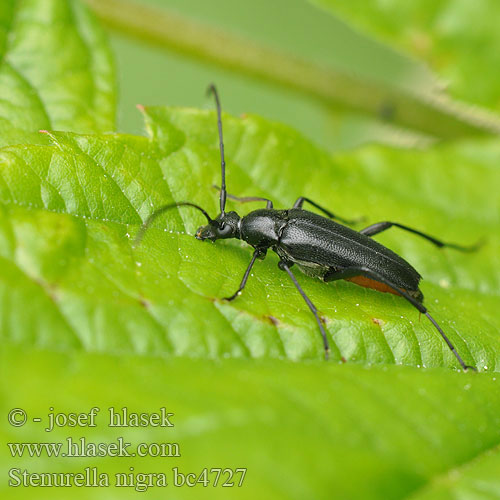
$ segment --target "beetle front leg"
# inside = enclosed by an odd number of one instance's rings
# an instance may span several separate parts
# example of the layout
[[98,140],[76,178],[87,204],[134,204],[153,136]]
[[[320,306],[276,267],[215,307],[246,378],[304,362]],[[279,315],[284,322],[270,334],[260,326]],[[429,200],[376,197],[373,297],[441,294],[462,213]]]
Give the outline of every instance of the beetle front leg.
[[399,228],[417,235],[429,241],[440,248],[446,247],[465,252],[472,252],[478,249],[482,244],[482,240],[473,245],[468,246],[464,246],[452,243],[447,243],[437,239],[420,231],[398,223],[389,221],[383,221],[371,225],[359,231],[360,233],[370,237],[380,233],[392,227],[397,227]]
[[317,309],[315,306],[305,293],[292,272],[288,264],[285,260],[279,260],[278,267],[282,270],[286,271],[292,280],[295,286],[301,295],[311,311],[315,317],[319,327],[322,335],[325,353],[325,359],[328,360],[329,358],[330,349],[328,339],[322,322],[318,314]]
[[[266,208],[268,209],[272,209],[273,207],[273,202],[270,200],[266,198],[253,196],[247,197],[240,197],[227,193],[227,197],[236,201],[243,203],[261,201],[265,201],[266,203]],[[220,191],[220,189],[217,185],[213,185],[214,188]]]
[[304,202],[307,202],[322,212],[330,218],[339,220],[341,222],[347,224],[354,224],[365,220],[365,217],[361,217],[357,219],[352,220],[343,218],[339,216],[334,214],[328,210],[319,205],[310,199],[305,197],[300,196],[296,201],[293,206],[293,208],[302,208]]
[[246,284],[250,273],[253,266],[257,258],[262,258],[266,255],[266,250],[260,249],[255,249],[251,260],[246,270],[242,280],[238,289],[234,294],[228,297],[223,298],[222,300],[231,301],[235,299],[239,295],[240,295]]

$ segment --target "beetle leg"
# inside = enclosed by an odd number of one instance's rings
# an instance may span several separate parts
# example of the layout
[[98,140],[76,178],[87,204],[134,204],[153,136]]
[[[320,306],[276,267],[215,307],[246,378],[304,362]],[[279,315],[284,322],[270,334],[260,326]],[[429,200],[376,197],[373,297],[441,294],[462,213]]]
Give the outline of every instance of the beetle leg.
[[363,221],[366,217],[361,217],[357,219],[352,220],[343,218],[339,216],[334,214],[328,210],[322,207],[310,199],[305,197],[299,197],[294,204],[292,208],[302,208],[304,202],[307,202],[322,212],[330,218],[338,220],[346,224],[354,224]]
[[429,235],[404,225],[395,222],[387,221],[383,221],[371,225],[358,232],[367,236],[372,236],[382,232],[394,226],[415,234],[426,239],[438,247],[447,247],[466,252],[471,252],[477,250],[484,243],[479,240],[476,244],[468,246],[464,246],[452,243],[445,243]]
[[[272,209],[273,207],[273,202],[270,200],[266,198],[260,197],[238,197],[234,195],[227,193],[227,197],[236,201],[243,203],[259,201],[265,201],[266,203],[266,208],[268,209]],[[214,188],[220,191],[220,189],[217,185],[213,185]]]
[[222,300],[231,301],[235,299],[241,292],[244,288],[248,279],[251,270],[257,258],[261,257],[266,252],[261,249],[255,249],[254,253],[248,266],[238,289],[234,294],[228,297],[223,298]]
[[394,290],[411,304],[421,313],[425,314],[438,331],[464,370],[470,369],[477,371],[475,367],[466,365],[454,346],[438,324],[430,314],[425,306],[419,302],[407,292],[391,282],[377,272],[365,267],[359,266],[361,267],[349,267],[338,271],[334,271],[329,274],[327,273],[324,278],[326,282],[349,278],[361,275],[370,278],[386,285]]
[[290,277],[299,292],[315,317],[319,327],[322,335],[325,353],[325,359],[328,360],[330,351],[329,343],[327,337],[323,324],[318,314],[317,309],[315,306],[305,293],[292,272],[289,267],[288,263],[283,260],[279,260],[278,267],[282,270],[286,271]]

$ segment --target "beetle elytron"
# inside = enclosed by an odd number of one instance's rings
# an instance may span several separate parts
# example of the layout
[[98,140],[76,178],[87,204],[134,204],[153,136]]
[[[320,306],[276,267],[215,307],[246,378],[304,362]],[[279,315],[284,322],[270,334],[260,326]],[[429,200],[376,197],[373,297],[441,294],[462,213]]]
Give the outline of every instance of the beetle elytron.
[[[373,224],[358,232],[333,220],[347,224],[352,222],[338,216],[306,197],[299,197],[291,209],[280,210],[274,209],[272,201],[261,197],[237,197],[227,193],[225,179],[225,164],[220,102],[215,85],[210,85],[208,89],[215,98],[221,162],[220,214],[213,220],[201,206],[185,201],[166,205],[152,213],[140,229],[136,241],[140,240],[153,220],[165,211],[175,207],[188,206],[198,210],[207,218],[208,224],[199,228],[195,237],[200,240],[213,240],[235,238],[243,240],[255,249],[237,292],[224,300],[233,301],[244,288],[256,259],[264,259],[269,248],[279,255],[279,268],[287,273],[316,319],[322,336],[326,360],[329,355],[329,342],[322,322],[315,307],[294,276],[291,268],[294,264],[305,274],[319,278],[326,282],[344,279],[362,286],[402,296],[421,313],[427,316],[444,340],[464,370],[475,367],[466,365],[454,346],[423,304],[423,295],[419,288],[421,276],[409,263],[389,249],[372,239],[373,236],[392,227],[398,227],[424,238],[439,247],[449,247],[463,251],[474,251],[479,245],[467,247],[443,242],[433,237],[399,223],[386,221]],[[248,215],[241,217],[234,211],[225,212],[226,197],[242,202],[265,202],[266,208],[252,211]],[[305,201],[327,216],[321,216],[302,208]]]

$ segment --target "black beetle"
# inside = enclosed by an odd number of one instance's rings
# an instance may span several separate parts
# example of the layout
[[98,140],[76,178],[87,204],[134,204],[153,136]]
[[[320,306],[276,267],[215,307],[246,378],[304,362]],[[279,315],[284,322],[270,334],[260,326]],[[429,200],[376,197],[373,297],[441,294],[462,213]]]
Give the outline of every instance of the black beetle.
[[[262,197],[237,197],[227,193],[225,179],[225,163],[220,101],[215,86],[211,84],[207,91],[213,93],[216,102],[221,164],[220,213],[214,220],[201,206],[186,201],[165,205],[151,214],[138,232],[136,242],[140,241],[146,230],[153,220],[165,211],[175,207],[189,206],[201,211],[209,223],[197,229],[196,238],[200,240],[213,240],[235,238],[243,240],[255,249],[237,292],[223,300],[233,301],[241,292],[245,286],[251,270],[257,258],[264,259],[268,249],[272,249],[280,258],[278,265],[280,269],[287,272],[299,292],[314,315],[322,335],[326,360],[329,355],[329,343],[323,324],[315,306],[308,297],[296,279],[290,268],[295,264],[305,274],[319,278],[326,282],[344,279],[362,286],[402,296],[421,313],[425,314],[438,331],[464,370],[476,368],[465,363],[451,342],[423,304],[423,295],[419,288],[421,276],[409,263],[392,251],[374,240],[371,237],[391,227],[397,227],[423,237],[438,247],[449,247],[463,251],[472,251],[478,248],[479,244],[467,247],[443,242],[433,237],[399,223],[386,221],[373,224],[358,232],[332,219],[348,224],[355,222],[339,217],[306,197],[299,197],[291,209],[280,210],[274,209],[272,201]],[[253,211],[241,218],[235,211],[225,212],[226,197],[242,202],[262,201],[266,203],[266,208]],[[305,201],[327,216],[327,218],[303,209]]]

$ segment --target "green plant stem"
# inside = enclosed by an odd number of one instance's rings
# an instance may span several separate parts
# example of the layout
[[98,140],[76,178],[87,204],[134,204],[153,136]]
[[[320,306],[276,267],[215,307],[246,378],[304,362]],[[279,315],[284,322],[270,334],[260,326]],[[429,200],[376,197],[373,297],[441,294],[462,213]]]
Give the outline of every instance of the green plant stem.
[[324,102],[328,105],[371,114],[395,124],[413,129],[443,139],[452,139],[463,136],[493,133],[500,134],[500,118],[490,112],[455,101],[443,94],[412,94],[402,89],[388,86],[378,81],[362,78],[354,73],[350,74],[304,60],[287,53],[247,40],[166,10],[139,5],[127,0],[85,0],[99,18],[112,29],[155,45],[222,66],[242,74],[258,78],[308,94]]

